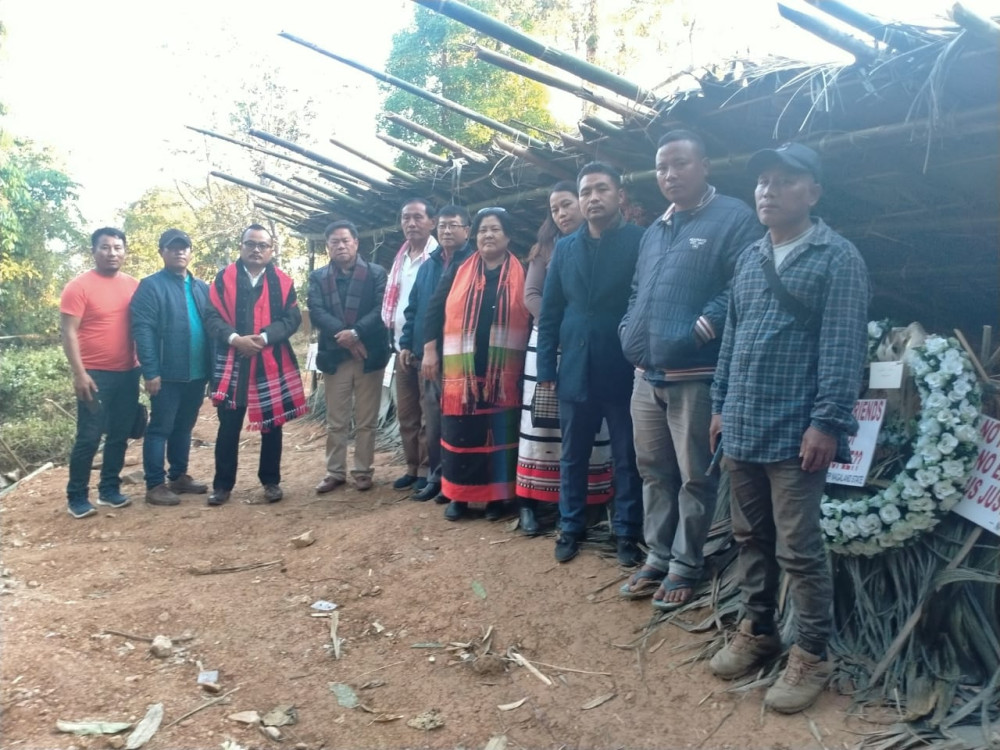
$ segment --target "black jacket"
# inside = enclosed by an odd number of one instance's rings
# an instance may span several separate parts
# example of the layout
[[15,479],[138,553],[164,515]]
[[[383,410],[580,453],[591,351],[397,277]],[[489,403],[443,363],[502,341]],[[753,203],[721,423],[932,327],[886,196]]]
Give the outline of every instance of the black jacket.
[[352,357],[349,351],[336,343],[335,335],[343,330],[352,328],[356,330],[368,353],[363,368],[365,372],[371,372],[384,368],[390,356],[388,333],[380,315],[387,279],[386,271],[379,265],[367,262],[359,258],[356,263],[365,267],[369,271],[361,294],[357,320],[349,326],[335,314],[330,294],[338,294],[336,279],[336,267],[331,263],[311,273],[308,282],[308,306],[311,324],[318,332],[317,366],[323,373],[334,373],[340,363]]
[[[142,279],[130,303],[130,326],[143,376],[147,381],[159,377],[165,382],[190,382],[190,328],[185,290],[185,279],[165,269]],[[207,283],[191,276],[191,289],[195,304],[204,327],[205,311],[209,304]],[[205,345],[203,355],[206,374],[211,374],[211,346]],[[206,328],[205,337],[208,344],[209,335]]]
[[[443,250],[440,246],[430,254],[428,261],[422,264],[418,270],[404,313],[405,321],[400,338],[400,348],[411,351],[418,360],[422,358],[425,339],[425,319],[430,302],[443,274],[446,269],[443,257]],[[455,251],[455,256],[468,257],[467,245]],[[449,262],[449,267],[455,265]]]

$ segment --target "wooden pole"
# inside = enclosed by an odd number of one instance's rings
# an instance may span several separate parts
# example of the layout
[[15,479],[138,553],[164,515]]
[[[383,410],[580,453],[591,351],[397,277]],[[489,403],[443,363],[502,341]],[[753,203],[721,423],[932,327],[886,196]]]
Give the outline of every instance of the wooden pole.
[[385,164],[362,151],[358,150],[343,142],[331,137],[329,142],[339,148],[401,179],[411,182],[420,182],[418,178],[392,165]]
[[807,31],[835,46],[847,51],[855,57],[858,63],[865,64],[875,62],[877,55],[877,51],[859,39],[835,28],[818,18],[793,9],[779,2],[778,9],[781,16]]
[[494,142],[496,147],[514,156],[533,164],[543,171],[560,179],[575,180],[577,176],[575,172],[553,163],[535,154],[528,149],[524,148],[498,137]]
[[861,12],[838,0],[805,0],[811,5],[821,11],[883,42],[892,49],[905,52],[922,46],[925,42],[907,33],[899,27],[894,27],[867,13]]
[[418,158],[429,162],[437,166],[444,167],[450,166],[450,161],[427,151],[421,149],[398,139],[382,134],[378,134],[377,137],[384,142],[397,148]]
[[455,154],[477,163],[485,164],[490,161],[487,157],[469,148],[454,140],[440,134],[433,130],[397,114],[389,113],[385,118],[446,148]]
[[1000,43],[1000,24],[985,16],[980,15],[968,9],[961,2],[956,2],[951,10],[951,16],[956,22],[971,33],[989,40],[995,44]]
[[211,171],[210,175],[233,183],[251,190],[275,196],[281,199],[302,205],[311,209],[322,210],[327,208],[323,205],[306,199],[288,195],[277,190],[272,189],[262,185],[228,175],[224,173],[216,171]]
[[272,182],[316,201],[321,205],[328,208],[332,207],[332,203],[328,197],[324,195],[315,193],[301,185],[296,184],[268,172],[261,172],[259,176]]

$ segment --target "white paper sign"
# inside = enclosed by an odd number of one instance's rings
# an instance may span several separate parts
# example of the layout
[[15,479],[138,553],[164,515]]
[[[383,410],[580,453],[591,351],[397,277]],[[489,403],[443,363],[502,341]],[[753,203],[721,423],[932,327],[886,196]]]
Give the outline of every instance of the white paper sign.
[[316,365],[316,361],[318,352],[318,343],[311,343],[308,348],[305,366],[306,371],[318,372],[319,371]]
[[384,371],[383,380],[382,384],[384,388],[390,388],[391,386],[394,374],[396,353],[392,353]]
[[852,412],[859,425],[857,434],[849,438],[849,443],[852,459],[851,463],[831,463],[826,479],[827,483],[863,487],[874,456],[878,434],[885,415],[886,407],[886,399],[860,399],[856,403]]
[[984,417],[980,429],[982,444],[971,476],[966,486],[963,498],[954,506],[953,511],[982,527],[1000,536],[1000,421]]
[[870,370],[869,389],[898,389],[901,387],[904,370],[904,365],[902,361],[894,361],[892,362],[873,362],[870,366]]

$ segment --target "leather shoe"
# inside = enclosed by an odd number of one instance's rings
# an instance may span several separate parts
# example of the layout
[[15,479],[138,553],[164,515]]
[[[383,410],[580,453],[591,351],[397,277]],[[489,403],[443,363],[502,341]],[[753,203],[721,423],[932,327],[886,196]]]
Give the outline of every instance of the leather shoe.
[[449,498],[443,494],[438,494],[434,499],[435,504],[442,505],[447,504],[451,502],[450,498]]
[[577,556],[580,550],[581,539],[570,534],[562,533],[556,541],[554,553],[555,558],[558,562],[563,563],[570,561]]
[[367,475],[359,475],[354,478],[356,490],[361,491],[367,491],[371,489],[373,485],[373,480],[371,476]]
[[231,494],[231,490],[219,489],[214,489],[208,498],[207,505],[212,506],[220,506],[226,503],[230,498]]
[[519,513],[519,527],[522,533],[527,536],[535,536],[539,534],[539,525],[533,508],[523,504]]
[[401,491],[409,489],[418,481],[418,477],[415,475],[405,474],[394,481],[392,486],[394,490]]
[[458,521],[465,515],[466,505],[467,504],[450,501],[443,514],[446,520],[453,521]]
[[630,568],[640,565],[645,562],[646,558],[640,549],[636,540],[631,538],[618,538],[616,545],[616,554],[618,563],[623,567]]
[[164,484],[160,484],[147,490],[145,496],[145,500],[147,504],[157,506],[175,506],[180,504],[180,498]]
[[197,482],[188,474],[184,474],[174,479],[168,481],[167,486],[170,490],[177,494],[203,494],[207,492],[208,488],[206,484]]
[[345,479],[340,479],[330,476],[326,476],[321,482],[316,485],[315,490],[317,494],[323,494],[334,490],[346,484]]
[[487,503],[485,509],[485,519],[489,521],[496,521],[502,519],[505,513],[505,505],[504,501],[492,501]]
[[280,501],[283,497],[283,492],[280,486],[275,484],[274,484],[264,486],[264,499],[269,503],[274,503]]
[[441,484],[434,482],[428,482],[423,489],[418,490],[410,495],[411,500],[419,502],[425,502],[438,496],[441,489]]

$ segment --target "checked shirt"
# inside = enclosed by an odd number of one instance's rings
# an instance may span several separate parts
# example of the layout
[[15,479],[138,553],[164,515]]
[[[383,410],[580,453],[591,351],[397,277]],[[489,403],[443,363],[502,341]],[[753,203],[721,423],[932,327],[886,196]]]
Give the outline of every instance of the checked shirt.
[[798,457],[803,432],[811,426],[838,439],[836,461],[850,461],[847,438],[858,430],[851,411],[860,391],[867,348],[867,315],[871,289],[866,266],[856,247],[817,218],[809,241],[790,252],[776,272],[786,289],[822,320],[818,331],[806,328],[770,291],[761,264],[774,256],[769,233],[745,250],[737,265],[719,359],[712,390],[713,413],[721,414],[725,455],[742,462],[770,463]]

